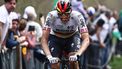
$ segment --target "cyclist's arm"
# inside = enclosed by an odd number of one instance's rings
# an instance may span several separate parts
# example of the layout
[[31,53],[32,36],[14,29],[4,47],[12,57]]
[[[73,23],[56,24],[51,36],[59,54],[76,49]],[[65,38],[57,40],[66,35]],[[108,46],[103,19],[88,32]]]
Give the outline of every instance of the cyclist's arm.
[[1,45],[1,40],[2,30],[3,24],[4,23],[0,22],[0,43]]
[[46,56],[51,55],[51,54],[48,47],[48,39],[50,31],[50,29],[43,29],[42,39],[41,40],[42,48],[44,52],[46,55]]
[[77,16],[77,17],[79,24],[79,29],[81,37],[82,41],[83,40],[81,45],[80,48],[76,54],[77,55],[81,55],[86,49],[89,45],[90,42],[88,30],[86,25],[84,17],[79,13]]
[[51,56],[50,49],[49,51],[48,44],[48,40],[51,28],[51,24],[53,23],[53,15],[49,12],[46,18],[45,24],[43,28],[43,30],[41,42],[43,50],[47,57],[50,56]]
[[89,35],[88,32],[85,32],[81,34],[81,37],[83,41],[80,48],[76,54],[77,55],[82,55],[82,53],[86,50],[89,45],[90,41],[89,39]]

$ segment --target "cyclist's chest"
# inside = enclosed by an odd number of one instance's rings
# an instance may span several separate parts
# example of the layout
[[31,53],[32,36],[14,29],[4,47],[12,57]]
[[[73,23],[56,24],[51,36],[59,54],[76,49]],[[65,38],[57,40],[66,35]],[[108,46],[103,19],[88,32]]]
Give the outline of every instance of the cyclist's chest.
[[76,20],[70,20],[66,23],[61,23],[63,22],[59,19],[58,19],[54,21],[52,25],[52,29],[56,31],[64,32],[68,32],[75,31],[77,27],[77,25],[75,21]]

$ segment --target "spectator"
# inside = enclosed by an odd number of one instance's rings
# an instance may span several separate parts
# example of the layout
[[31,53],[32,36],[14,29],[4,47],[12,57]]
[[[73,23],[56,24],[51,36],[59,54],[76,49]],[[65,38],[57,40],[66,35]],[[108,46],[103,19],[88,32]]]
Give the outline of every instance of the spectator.
[[19,29],[20,35],[21,37],[25,37],[26,38],[26,42],[22,44],[21,43],[22,48],[22,52],[23,64],[23,68],[26,69],[31,69],[32,68],[33,69],[34,67],[33,54],[33,48],[35,47],[35,43],[36,39],[35,40],[35,35],[34,31],[31,30],[27,31],[25,30],[26,26],[27,22],[26,24],[27,21],[23,19],[20,21]]
[[[9,15],[12,16],[12,26],[8,31],[6,39],[6,46],[8,49],[7,54],[8,52],[9,57],[9,61],[8,59],[10,69],[16,69],[16,65],[17,59],[16,58],[16,54],[18,54],[18,52],[16,52],[16,46],[20,46],[18,45],[25,41],[25,39],[23,39],[20,37],[19,36],[19,30],[18,29],[19,21],[17,13],[13,12],[13,13]],[[6,58],[6,60],[7,60],[7,59]]]
[[[11,22],[9,21],[11,21],[9,17],[10,13],[16,8],[16,4],[17,0],[4,0],[5,2],[6,3],[1,6],[0,7],[0,48],[2,44],[3,45],[4,44],[4,40],[6,36],[6,34],[8,30],[9,26]],[[1,34],[1,32],[2,32],[2,33]]]
[[[101,38],[102,44],[103,42],[105,46],[102,50],[101,52],[102,56],[101,54],[102,66],[103,64],[106,68],[107,67],[108,59],[108,58],[110,54],[110,52],[109,52],[111,48],[110,49],[111,41],[110,42],[111,38],[110,34],[111,34],[110,30],[110,26],[108,25],[110,25],[109,21],[111,17],[110,11],[104,11],[103,13],[102,11],[102,15],[101,13],[98,18],[96,18],[95,22],[94,20],[94,25],[96,25],[96,21],[100,20],[98,19],[103,19],[105,23],[103,24],[102,28],[103,28],[100,33],[100,37],[103,37]],[[105,64],[107,65],[104,65]]]
[[40,24],[35,21],[37,17],[36,11],[35,10],[33,6],[27,6],[24,11],[24,15],[23,16],[27,21],[27,22],[25,30],[27,32],[27,36],[26,37],[29,44],[27,48],[27,53],[26,58],[25,62],[26,60],[26,67],[27,69],[31,69],[35,68],[34,61],[34,57],[33,52],[36,47],[39,43],[39,41],[42,35],[42,29]]
[[93,22],[95,17],[94,13],[95,15],[95,8],[90,6],[89,8],[88,6],[87,13],[89,16],[86,22],[89,32],[90,35],[93,35],[94,33]]
[[25,30],[28,31],[29,26],[34,26],[35,28],[36,38],[37,43],[38,42],[42,35],[42,27],[39,25],[40,24],[35,21],[37,17],[36,11],[35,11],[34,7],[30,6],[27,6],[25,9],[24,13],[23,18],[27,19],[27,24]]
[[[1,47],[2,47],[6,44],[4,43],[5,39],[9,26],[11,22],[11,18],[10,20],[9,16],[12,11],[14,11],[15,7],[16,9],[16,4],[17,0],[4,0],[5,3],[1,6],[0,7],[0,50],[1,52]],[[4,57],[0,55],[0,69],[1,69],[5,68],[3,69],[7,68],[7,64],[6,66],[3,60],[4,59],[6,59]],[[1,53],[0,52],[0,54],[1,54]]]
[[42,28],[44,25],[45,19],[43,14],[41,12],[39,16],[39,21],[40,21]]
[[[6,47],[12,49],[14,46],[18,46],[19,45],[19,41],[17,41],[17,36],[19,36],[19,31],[18,31],[18,23],[19,23],[19,20],[17,16],[17,13],[13,13],[13,14],[11,14],[10,16],[12,15],[12,17],[15,17],[12,19],[12,28],[9,29],[7,34],[7,37],[6,37]],[[14,14],[16,14],[14,15]],[[15,16],[16,15],[16,16]]]
[[[25,29],[27,21],[24,19],[20,19],[19,27],[18,28],[20,35],[20,37],[26,37],[26,33]],[[26,69],[24,58],[26,58],[27,50],[28,42],[26,41],[21,45],[23,47],[21,48],[22,54],[22,68],[25,69]]]
[[86,11],[82,2],[82,0],[70,0],[72,5],[72,10],[78,11],[78,12],[82,13],[82,14],[86,20],[88,16]]
[[118,24],[119,30],[120,31],[122,35],[122,10],[120,10],[119,17],[119,21],[118,23],[119,25]]
[[[103,19],[100,19],[97,22],[95,27],[95,33],[91,36],[92,41],[88,49],[88,53],[87,54],[88,57],[87,57],[88,59],[87,59],[87,64],[88,66],[87,67],[88,69],[100,69],[100,68],[98,68],[99,66],[101,66],[102,63],[102,60],[101,60],[101,51],[105,47],[105,44],[101,41],[101,38],[102,38],[100,35],[101,35],[101,31],[104,28],[102,27],[104,25],[105,22],[104,21]],[[97,66],[98,66],[98,67]]]
[[112,49],[112,53],[119,57],[120,56],[122,55],[122,46],[121,48],[122,42],[122,37],[120,32],[118,28],[118,24],[116,23],[114,23],[113,28],[112,34],[113,36],[113,43],[114,49]]

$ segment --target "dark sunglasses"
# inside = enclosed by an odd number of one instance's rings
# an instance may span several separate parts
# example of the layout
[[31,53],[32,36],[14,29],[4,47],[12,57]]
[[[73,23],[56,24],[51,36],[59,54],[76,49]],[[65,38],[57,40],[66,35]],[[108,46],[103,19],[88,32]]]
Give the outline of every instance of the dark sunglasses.
[[66,15],[64,16],[69,16],[71,14],[69,13],[58,13],[59,16]]

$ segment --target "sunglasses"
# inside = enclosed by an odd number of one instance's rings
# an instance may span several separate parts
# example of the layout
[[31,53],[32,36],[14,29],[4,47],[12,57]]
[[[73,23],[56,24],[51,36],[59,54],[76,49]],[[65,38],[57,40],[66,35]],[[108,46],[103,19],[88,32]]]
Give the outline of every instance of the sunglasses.
[[64,16],[62,15],[68,16],[71,14],[69,13],[58,13],[59,16]]

